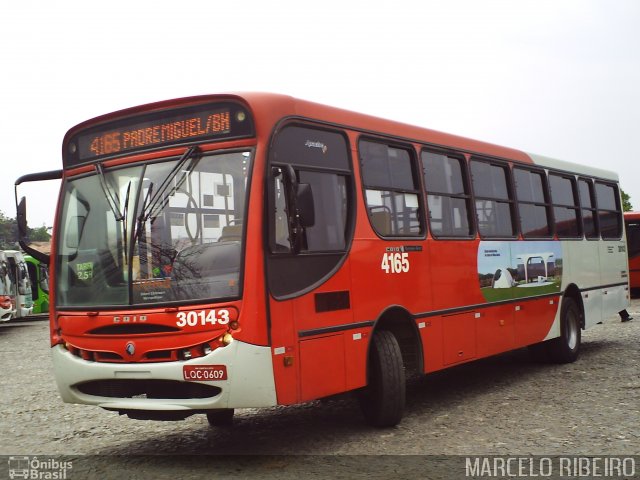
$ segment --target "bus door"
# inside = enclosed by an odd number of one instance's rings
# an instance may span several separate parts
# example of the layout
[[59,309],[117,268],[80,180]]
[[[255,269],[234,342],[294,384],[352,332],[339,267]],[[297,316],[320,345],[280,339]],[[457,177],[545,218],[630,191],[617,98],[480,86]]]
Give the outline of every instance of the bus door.
[[301,124],[288,124],[277,131],[273,139],[267,174],[268,237],[267,270],[269,302],[270,334],[278,398],[280,404],[313,399],[344,391],[363,381],[356,376],[364,371],[364,366],[354,365],[346,359],[353,357],[366,359],[366,342],[363,336],[352,331],[351,279],[350,264],[347,255],[352,236],[354,215],[354,187],[348,140],[343,133]]

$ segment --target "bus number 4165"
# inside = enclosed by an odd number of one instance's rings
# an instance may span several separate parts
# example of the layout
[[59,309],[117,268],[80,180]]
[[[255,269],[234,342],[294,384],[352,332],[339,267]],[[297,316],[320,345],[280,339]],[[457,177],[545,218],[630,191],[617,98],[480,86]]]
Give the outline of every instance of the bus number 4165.
[[385,271],[385,273],[405,273],[409,272],[410,265],[408,255],[405,251],[404,253],[385,253],[382,258],[381,269]]

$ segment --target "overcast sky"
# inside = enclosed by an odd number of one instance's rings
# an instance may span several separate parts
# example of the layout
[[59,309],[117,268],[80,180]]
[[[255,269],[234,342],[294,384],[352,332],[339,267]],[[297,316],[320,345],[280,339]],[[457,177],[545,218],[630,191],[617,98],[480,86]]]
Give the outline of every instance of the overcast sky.
[[[635,208],[640,211],[640,159],[636,146],[640,139],[640,0],[539,0],[353,1],[231,1],[126,1],[24,1],[4,3],[0,10],[0,136],[3,152],[0,180],[0,211],[14,218],[13,183],[22,174],[61,168],[61,142],[67,129],[85,120],[118,109],[171,98],[233,91],[266,91],[282,93],[596,167],[616,170]],[[57,193],[53,187],[21,189],[28,194],[30,226],[52,225]]]

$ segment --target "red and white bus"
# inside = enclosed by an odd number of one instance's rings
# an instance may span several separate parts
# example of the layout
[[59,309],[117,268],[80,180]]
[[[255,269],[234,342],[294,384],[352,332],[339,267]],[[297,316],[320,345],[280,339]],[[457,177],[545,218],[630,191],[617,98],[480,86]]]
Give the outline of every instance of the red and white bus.
[[[115,112],[80,124],[68,131],[63,143],[63,170],[23,176],[15,184],[62,177],[51,259],[51,342],[56,380],[64,402],[96,405],[137,419],[179,419],[195,413],[206,413],[211,424],[230,424],[235,408],[294,404],[356,390],[367,421],[376,426],[393,426],[401,420],[405,401],[405,376],[410,372],[429,373],[528,345],[557,362],[574,362],[580,351],[581,331],[627,307],[629,300],[627,258],[617,174],[279,95],[237,94],[203,96],[166,101]],[[26,208],[23,200],[18,207],[19,230],[26,232]]]
[[625,212],[624,215],[628,253],[629,267],[630,287],[634,295],[638,295],[640,291],[640,212]]

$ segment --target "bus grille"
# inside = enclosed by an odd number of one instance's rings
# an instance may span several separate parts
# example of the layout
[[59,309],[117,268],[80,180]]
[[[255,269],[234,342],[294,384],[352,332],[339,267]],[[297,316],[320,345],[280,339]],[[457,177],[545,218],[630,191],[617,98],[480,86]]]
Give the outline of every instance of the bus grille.
[[190,382],[184,382],[169,380],[122,379],[124,380],[99,380],[87,382],[75,385],[77,390],[88,395],[115,398],[139,398],[162,399],[179,399],[202,398],[214,397],[221,392],[221,388],[213,386]]
[[[212,347],[216,348],[221,345],[214,339],[213,339],[208,342],[192,346],[186,348],[150,351],[144,354],[138,361],[142,363],[159,362],[166,362],[197,358],[207,355]],[[123,356],[115,352],[87,350],[78,348],[67,343],[66,348],[71,354],[84,360],[93,362],[112,363],[130,363],[130,360],[123,358]],[[184,352],[188,350],[190,357],[184,357]]]
[[124,335],[143,334],[168,333],[177,332],[181,330],[178,327],[172,326],[153,324],[143,324],[134,323],[130,324],[119,324],[102,326],[86,332],[90,335]]

